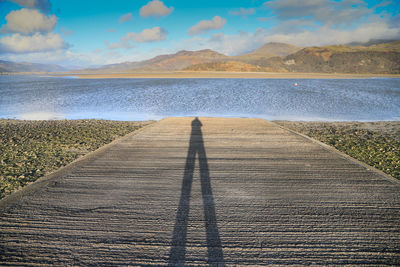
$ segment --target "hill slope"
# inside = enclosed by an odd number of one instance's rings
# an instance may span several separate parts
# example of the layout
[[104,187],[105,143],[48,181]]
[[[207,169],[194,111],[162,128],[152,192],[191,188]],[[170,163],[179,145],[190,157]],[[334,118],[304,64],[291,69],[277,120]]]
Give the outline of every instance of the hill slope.
[[253,52],[243,55],[230,57],[219,53],[209,49],[197,51],[180,51],[174,54],[164,55],[157,56],[151,59],[138,62],[127,62],[118,64],[106,65],[102,67],[94,69],[85,69],[80,72],[105,73],[121,73],[144,72],[171,71],[183,70],[198,71],[256,71],[279,72],[303,72],[326,73],[363,73],[386,74],[395,74],[400,73],[400,41],[387,41],[385,42],[372,42],[364,44],[340,45],[332,46],[300,48],[292,45],[280,43],[268,43]]
[[[253,65],[253,67],[247,67],[253,71],[293,72],[330,73],[391,74],[400,74],[400,41],[390,41],[392,42],[373,43],[366,45],[342,45],[318,47],[310,47],[304,48],[286,56],[278,56],[270,57],[271,54],[266,53],[265,46],[249,54],[230,58],[237,62],[238,66],[233,66],[234,63],[230,63],[229,69],[240,68],[240,64],[236,61],[244,62]],[[217,71],[222,68],[222,64],[209,64],[195,67],[198,69],[210,71]],[[288,45],[274,43],[275,47],[282,45],[282,53],[288,52]],[[274,51],[278,54],[279,49]]]
[[194,51],[180,51],[174,54],[164,55],[157,56],[151,59],[138,62],[127,62],[119,64],[106,65],[100,68],[94,69],[87,69],[84,71],[105,72],[124,72],[147,71],[168,71],[181,70],[192,65],[211,62],[228,59],[228,57],[224,55],[209,49]]
[[66,71],[66,69],[58,65],[52,64],[48,64],[30,63],[26,62],[20,63],[13,62],[0,60],[0,72],[6,72],[10,73],[17,72],[57,72]]
[[400,41],[393,42],[368,46],[358,46],[354,47],[346,46],[337,46],[311,47],[303,49],[282,59],[283,63],[288,71],[302,72],[345,73],[374,73],[378,74],[393,73],[400,73]]
[[302,48],[288,44],[271,42],[264,45],[250,53],[231,57],[232,60],[239,61],[251,64],[258,65],[262,65],[262,62],[269,58],[276,57],[283,57],[299,51]]
[[219,62],[216,62],[197,64],[188,67],[183,70],[190,71],[215,71],[236,72],[252,72],[269,71],[264,68],[259,66],[253,65],[246,63],[234,61],[223,61]]
[[[302,49],[292,45],[280,43],[267,43],[258,49],[250,53],[238,56],[232,56],[230,57],[209,49],[194,51],[180,51],[174,54],[170,54],[157,56],[151,59],[137,62],[127,62],[116,64],[106,65],[99,68],[94,68],[82,70],[79,72],[111,73],[162,71],[190,70],[209,71],[269,71],[256,65],[261,65],[267,59],[278,56],[285,56]],[[220,64],[208,64],[206,63],[221,62]],[[194,66],[192,69],[190,66]],[[283,68],[281,71],[285,71]]]

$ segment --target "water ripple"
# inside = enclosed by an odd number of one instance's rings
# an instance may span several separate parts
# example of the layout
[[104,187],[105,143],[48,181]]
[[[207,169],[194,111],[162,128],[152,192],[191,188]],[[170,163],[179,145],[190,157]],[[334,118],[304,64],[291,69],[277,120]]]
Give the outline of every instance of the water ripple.
[[400,79],[267,79],[80,79],[26,76],[0,76],[0,118],[30,118],[29,114],[40,114],[58,114],[57,116],[43,117],[54,119],[62,117],[70,119],[89,118],[124,120],[138,120],[157,119],[168,116],[212,116],[235,117],[256,117],[270,119],[311,120],[400,120]]

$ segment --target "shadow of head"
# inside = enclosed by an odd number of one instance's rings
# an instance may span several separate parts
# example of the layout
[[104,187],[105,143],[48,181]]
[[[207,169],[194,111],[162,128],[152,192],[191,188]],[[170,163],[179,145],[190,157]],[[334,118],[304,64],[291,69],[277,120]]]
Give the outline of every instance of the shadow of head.
[[192,124],[191,122],[192,127],[201,127],[202,125],[202,124],[198,118],[197,116],[192,122]]

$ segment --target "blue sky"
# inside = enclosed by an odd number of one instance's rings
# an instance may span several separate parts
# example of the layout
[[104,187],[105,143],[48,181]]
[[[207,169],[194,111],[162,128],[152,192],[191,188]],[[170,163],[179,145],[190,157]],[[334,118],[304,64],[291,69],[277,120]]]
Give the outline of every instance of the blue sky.
[[204,1],[140,0],[130,1],[52,0],[0,0],[0,59],[7,60],[59,64],[65,66],[91,66],[147,59],[160,54],[172,53],[182,50],[196,50],[209,48],[228,55],[236,55],[248,52],[268,42],[283,42],[301,46],[340,44],[358,41],[363,42],[373,39],[400,39],[400,1],[326,0],[250,0]]

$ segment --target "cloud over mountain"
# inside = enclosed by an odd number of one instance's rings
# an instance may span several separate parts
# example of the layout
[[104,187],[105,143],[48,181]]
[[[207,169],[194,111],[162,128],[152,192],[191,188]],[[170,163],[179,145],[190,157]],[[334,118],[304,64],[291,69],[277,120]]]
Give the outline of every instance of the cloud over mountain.
[[36,33],[32,35],[22,35],[17,33],[10,36],[6,36],[0,39],[0,51],[6,53],[24,53],[39,52],[48,51],[67,48],[68,44],[63,40],[59,34],[49,33],[46,34]]
[[264,3],[263,6],[269,10],[278,21],[286,21],[291,20],[300,21],[306,19],[310,19],[314,21],[318,24],[323,24],[324,26],[341,25],[350,25],[353,23],[358,22],[365,16],[372,13],[372,9],[368,8],[368,4],[361,0],[348,0],[342,1],[320,0],[272,0]]
[[225,25],[226,21],[226,19],[222,18],[219,16],[214,16],[212,20],[203,20],[199,22],[188,30],[188,34],[190,35],[194,35],[201,34],[208,31],[221,28]]
[[157,26],[150,29],[144,29],[142,32],[138,33],[131,32],[127,33],[125,37],[121,38],[122,41],[132,41],[141,43],[148,42],[153,42],[162,41],[166,39],[167,32],[162,28]]

